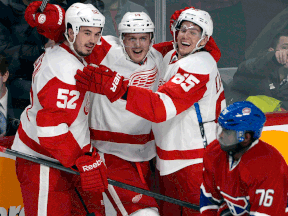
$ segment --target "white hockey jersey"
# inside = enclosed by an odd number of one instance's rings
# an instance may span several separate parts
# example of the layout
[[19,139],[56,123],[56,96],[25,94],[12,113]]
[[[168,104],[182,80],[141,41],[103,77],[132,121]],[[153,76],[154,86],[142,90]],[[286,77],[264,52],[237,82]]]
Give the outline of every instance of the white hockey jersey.
[[[97,94],[93,94],[91,98],[91,113],[90,124],[92,145],[103,152],[115,155],[125,160],[136,162],[147,161],[156,156],[156,153],[154,137],[152,133],[152,123],[149,121],[126,110],[126,101],[121,99],[113,103],[108,100],[106,96]],[[134,63],[127,59],[118,38],[111,36],[104,36],[101,40],[102,42],[101,47],[96,47],[87,61],[91,63],[104,65],[119,73],[127,79],[129,79],[129,86],[136,86],[154,91],[156,91],[158,87],[158,75],[163,59],[162,53],[153,48],[152,48],[143,65]]]
[[208,143],[212,142],[216,137],[216,121],[221,111],[226,105],[222,83],[216,62],[208,52],[202,51],[177,60],[176,50],[169,52],[164,59],[164,73],[161,77],[160,82],[164,84],[160,87],[156,93],[149,91],[145,91],[139,88],[129,87],[126,109],[155,123],[152,125],[155,138],[157,151],[157,167],[160,171],[160,175],[168,175],[190,165],[204,162],[203,161],[204,146],[196,113],[194,103],[198,101]]
[[45,53],[38,58],[34,65],[34,69],[31,92],[31,104],[25,109],[20,118],[21,122],[13,144],[12,149],[42,158],[54,161],[58,160],[66,167],[72,166],[77,158],[85,151],[89,151],[91,147],[90,142],[90,136],[88,123],[89,105],[90,93],[76,87],[76,82],[74,76],[76,73],[77,69],[83,69],[85,62],[82,64],[65,44],[46,49]]

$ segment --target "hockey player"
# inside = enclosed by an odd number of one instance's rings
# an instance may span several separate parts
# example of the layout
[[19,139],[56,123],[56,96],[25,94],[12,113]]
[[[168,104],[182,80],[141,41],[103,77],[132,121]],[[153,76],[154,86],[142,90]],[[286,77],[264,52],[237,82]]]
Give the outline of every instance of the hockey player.
[[250,102],[246,101],[234,102],[221,112],[218,121],[217,140],[208,146],[204,155],[204,162],[203,183],[201,186],[200,208],[202,215],[241,215],[245,216],[251,215],[255,216],[274,215],[285,215],[285,209],[287,205],[288,179],[288,170],[287,165],[281,154],[272,146],[260,140],[262,129],[266,119],[262,111]]
[[[123,76],[106,68],[101,68],[85,67],[83,71],[78,70],[76,77],[82,87],[100,94],[106,94],[107,98],[112,102],[120,98],[127,100],[126,109],[150,121],[155,122],[152,127],[155,137],[157,152],[157,167],[162,177],[161,190],[163,194],[184,200],[195,204],[199,204],[200,192],[200,186],[202,181],[203,157],[204,149],[203,140],[200,131],[197,112],[201,113],[208,143],[212,142],[216,137],[216,122],[221,110],[226,106],[223,89],[220,76],[216,62],[210,54],[203,49],[213,32],[213,24],[210,16],[207,12],[191,8],[183,11],[173,26],[174,45],[175,49],[169,52],[164,59],[164,67],[160,82],[165,83],[154,93],[150,90],[129,85],[125,81]],[[162,215],[171,215],[175,216],[181,214],[180,209],[173,210],[173,205],[166,203],[162,208]],[[184,207],[182,215],[199,215],[199,213]],[[200,110],[196,110],[195,102],[200,106]]]
[[[51,161],[59,162],[66,167],[72,167],[80,172],[81,186],[79,190],[89,210],[97,215],[103,215],[105,210],[101,204],[102,194],[98,193],[105,190],[108,186],[106,169],[97,152],[91,148],[88,123],[89,103],[89,93],[77,88],[74,76],[77,69],[83,69],[87,64],[83,57],[90,55],[94,47],[100,40],[105,21],[104,17],[95,7],[90,4],[74,3],[67,11],[65,18],[66,31],[65,33],[66,39],[62,44],[46,49],[45,53],[40,56],[34,65],[31,93],[31,103],[21,115],[21,122],[13,144],[12,149]],[[79,184],[77,176],[22,159],[17,158],[16,163],[17,176],[20,183],[25,209],[25,215],[34,216],[38,215],[45,216],[87,215],[74,189]],[[41,14],[35,18],[42,21],[46,18]],[[49,5],[59,9],[59,13],[64,13],[59,6]],[[59,16],[58,22],[64,22],[63,17]]]
[[[149,190],[148,184],[145,180],[149,170],[149,161],[156,156],[155,143],[153,135],[151,133],[152,126],[150,122],[130,112],[125,109],[126,104],[126,100],[119,100],[112,104],[105,95],[94,94],[91,101],[91,113],[90,117],[91,143],[101,152],[107,167],[109,178],[118,181],[144,189]],[[96,47],[88,60],[94,64],[106,66],[118,71],[121,75],[125,77],[125,81],[131,85],[155,91],[157,90],[158,84],[157,80],[160,68],[163,58],[161,53],[152,47],[154,39],[154,25],[149,16],[143,12],[127,12],[122,19],[118,28],[120,35],[119,39],[112,36],[103,36],[101,40],[101,45]],[[142,215],[159,216],[156,199],[117,187],[109,186],[109,190],[108,197],[117,211],[119,215],[144,216]]]

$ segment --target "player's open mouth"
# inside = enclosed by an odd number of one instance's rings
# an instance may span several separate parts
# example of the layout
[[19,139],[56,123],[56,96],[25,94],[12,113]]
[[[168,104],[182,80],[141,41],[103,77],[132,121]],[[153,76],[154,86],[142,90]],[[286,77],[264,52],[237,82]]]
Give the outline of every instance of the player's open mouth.
[[189,47],[191,44],[186,42],[181,42],[182,45],[185,46]]
[[135,51],[134,49],[133,53],[137,54],[141,54],[142,52],[142,50],[138,51]]

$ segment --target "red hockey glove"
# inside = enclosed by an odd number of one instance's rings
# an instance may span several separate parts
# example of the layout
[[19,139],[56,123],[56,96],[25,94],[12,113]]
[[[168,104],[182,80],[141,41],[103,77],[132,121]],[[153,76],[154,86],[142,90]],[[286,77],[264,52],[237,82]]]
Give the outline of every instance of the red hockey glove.
[[50,4],[48,3],[46,7],[43,12],[43,13],[38,12],[38,8],[39,8],[42,2],[40,1],[36,1],[31,3],[30,3],[26,9],[25,14],[25,19],[30,26],[34,28],[34,27],[38,27],[37,28],[38,33],[56,42],[58,42],[64,39],[63,33],[65,32],[65,24],[64,20],[65,16],[65,10],[58,5]]
[[100,157],[98,153],[94,151],[91,156],[87,155],[80,156],[76,161],[76,165],[80,173],[81,183],[81,184],[83,191],[102,192],[108,188],[107,171],[107,169]]
[[170,32],[172,35],[173,37],[172,25],[174,25],[174,21],[175,23],[178,19],[181,13],[186,10],[191,8],[195,9],[195,7],[185,7],[184,9],[176,10],[172,15],[170,19],[170,23],[169,28],[170,26]]
[[88,91],[108,96],[107,97],[111,103],[119,99],[124,95],[127,90],[128,85],[129,81],[128,80],[124,81],[124,77],[122,76],[118,73],[113,71],[107,67],[103,65],[96,67],[89,65],[82,70],[84,71],[78,70],[77,71],[77,75],[76,73],[75,78],[77,81],[76,85]]

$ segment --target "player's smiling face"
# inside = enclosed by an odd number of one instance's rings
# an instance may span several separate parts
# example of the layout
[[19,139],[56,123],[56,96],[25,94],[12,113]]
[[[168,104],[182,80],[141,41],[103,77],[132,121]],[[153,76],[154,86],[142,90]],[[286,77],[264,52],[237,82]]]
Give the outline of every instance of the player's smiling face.
[[101,36],[101,28],[99,27],[91,27],[81,26],[79,32],[76,37],[75,43],[73,44],[74,46],[75,51],[81,56],[87,56],[91,54],[92,52],[92,51],[99,40]]
[[[179,59],[191,53],[196,46],[201,37],[202,32],[201,28],[197,25],[191,22],[187,21],[183,21],[181,25],[180,29],[177,36],[178,54]],[[202,40],[199,45],[204,45],[206,40]]]
[[143,61],[149,50],[150,44],[151,44],[150,33],[126,33],[125,32],[123,41],[125,48],[126,51],[131,60],[136,63],[140,63]]

